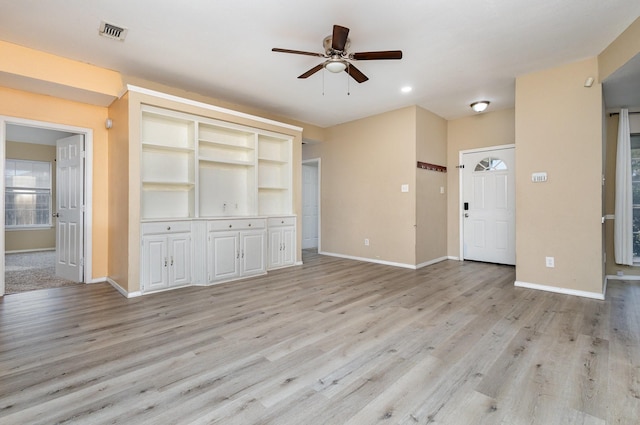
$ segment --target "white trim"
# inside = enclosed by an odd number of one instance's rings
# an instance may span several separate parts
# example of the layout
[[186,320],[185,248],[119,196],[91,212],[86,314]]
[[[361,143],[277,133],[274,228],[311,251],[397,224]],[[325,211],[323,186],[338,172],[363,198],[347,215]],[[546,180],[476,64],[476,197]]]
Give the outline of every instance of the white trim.
[[634,275],[625,275],[621,276],[615,275],[607,275],[606,278],[608,280],[629,281],[640,281],[640,276]]
[[448,256],[444,256],[439,258],[438,258],[428,261],[416,265],[416,269],[419,269],[425,267],[444,261],[448,260],[449,258]]
[[123,288],[116,282],[110,278],[106,277],[106,281],[113,287],[122,295],[127,298],[132,298],[137,297],[142,295],[143,294],[139,291],[132,292],[128,292]]
[[37,248],[33,249],[19,250],[5,251],[5,254],[7,254],[28,253],[46,251],[55,251],[55,248]]
[[298,261],[293,265],[298,266],[299,266],[303,265],[303,261]]
[[[320,254],[322,243],[321,244],[322,224],[322,217],[321,210],[322,212],[321,201],[321,158],[314,158],[302,161],[303,166],[304,164],[317,163],[317,205],[318,225],[317,232],[318,238],[317,249]],[[301,216],[301,224],[304,217],[301,210],[300,218]],[[302,236],[302,229],[299,230]],[[300,183],[303,185],[303,182]],[[302,241],[301,244],[302,247]]]
[[604,293],[599,293],[576,290],[571,289],[552,286],[538,284],[526,282],[519,281],[515,281],[513,286],[544,291],[568,295],[577,296],[600,300],[605,300]]
[[90,284],[103,283],[107,282],[107,277],[100,277],[98,278],[94,278],[90,280],[88,280],[84,283]]
[[458,256],[448,256],[447,259],[452,260],[458,261],[462,261],[460,257]]
[[[93,218],[92,210],[93,172],[93,129],[49,122],[15,117],[0,115],[0,174],[4,175],[6,140],[6,125],[15,125],[40,128],[48,130],[54,130],[84,135],[85,158],[84,169],[84,185],[85,215],[83,221],[84,245],[82,254],[84,259],[83,270],[83,283],[87,282],[92,276],[92,240]],[[5,225],[4,214],[0,214],[0,226],[2,230],[0,238],[0,254],[4,255],[4,231]],[[4,278],[4,259],[0,264],[0,295],[4,294],[5,289]],[[1,185],[1,197],[0,204],[4,212],[4,181]]]
[[[138,93],[152,96],[167,100],[201,108],[217,112],[219,112],[264,123],[302,132],[303,128],[269,119],[220,107],[202,102],[176,96],[132,85],[127,85],[127,90]],[[118,97],[122,97],[126,92],[124,92]]]
[[[459,260],[464,262],[464,232],[462,216],[463,216],[463,193],[463,168],[458,168],[459,190],[459,214],[458,218],[459,222]],[[506,145],[501,145],[486,147],[462,150],[459,151],[458,165],[462,164],[463,160],[462,159],[464,154],[509,149],[513,148],[515,150],[516,144],[504,144]]]
[[319,254],[335,257],[354,260],[372,263],[387,265],[405,268],[416,270],[416,266],[414,265],[407,264],[374,259],[362,257],[353,256],[341,254],[327,252],[323,252],[319,251]]

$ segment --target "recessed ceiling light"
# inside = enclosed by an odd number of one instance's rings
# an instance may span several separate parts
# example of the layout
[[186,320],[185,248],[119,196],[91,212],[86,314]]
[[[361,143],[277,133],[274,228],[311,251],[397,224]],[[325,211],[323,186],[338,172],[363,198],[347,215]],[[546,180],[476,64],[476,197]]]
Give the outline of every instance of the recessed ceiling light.
[[412,91],[412,87],[408,86],[405,86],[401,88],[401,92],[406,93],[408,93]]

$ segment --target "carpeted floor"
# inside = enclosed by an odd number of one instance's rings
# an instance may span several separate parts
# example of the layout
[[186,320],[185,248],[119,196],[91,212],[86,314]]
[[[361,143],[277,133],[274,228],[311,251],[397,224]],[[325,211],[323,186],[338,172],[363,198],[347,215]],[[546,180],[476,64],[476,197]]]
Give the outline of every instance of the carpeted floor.
[[36,252],[5,254],[5,294],[12,294],[35,290],[74,285],[78,283],[63,279],[55,276],[55,251],[40,251]]

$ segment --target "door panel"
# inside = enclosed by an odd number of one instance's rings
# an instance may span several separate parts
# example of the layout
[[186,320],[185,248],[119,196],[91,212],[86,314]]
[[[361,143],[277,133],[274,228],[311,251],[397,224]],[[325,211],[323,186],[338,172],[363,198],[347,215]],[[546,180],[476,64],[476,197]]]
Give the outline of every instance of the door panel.
[[83,211],[84,193],[84,160],[82,155],[84,148],[84,135],[75,135],[56,141],[57,152],[56,159],[56,227],[57,231],[56,238],[56,275],[63,278],[77,282],[83,282],[83,267],[82,263],[84,215]]
[[264,254],[266,250],[266,236],[265,232],[241,232],[240,237],[242,246],[241,253],[241,269],[240,273],[243,275],[259,274],[266,271],[265,256]]
[[191,240],[189,236],[172,236],[169,238],[170,252],[171,276],[169,280],[172,286],[183,286],[191,283]]
[[210,232],[209,250],[210,268],[211,274],[208,281],[214,281],[228,279],[239,276],[238,257],[239,259],[238,234],[235,232]]
[[463,259],[508,264],[515,264],[515,163],[514,148],[503,148],[463,154],[462,185],[462,192],[463,203],[468,203],[468,210],[462,211],[463,229]]

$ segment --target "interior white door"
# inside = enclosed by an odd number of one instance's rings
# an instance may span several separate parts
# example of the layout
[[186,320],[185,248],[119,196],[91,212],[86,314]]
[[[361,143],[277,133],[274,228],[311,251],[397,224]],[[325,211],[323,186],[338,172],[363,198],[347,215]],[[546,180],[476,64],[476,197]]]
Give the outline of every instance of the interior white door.
[[317,164],[309,165],[303,164],[302,168],[303,180],[302,204],[303,209],[302,226],[302,249],[318,248],[318,230],[319,224],[318,209],[318,168]]
[[514,265],[515,259],[515,155],[513,147],[477,152],[463,153],[461,163],[465,166],[462,170],[463,202],[462,208],[463,222],[463,259]]
[[84,162],[83,158],[84,144],[84,136],[80,134],[57,140],[56,169],[56,211],[54,215],[56,219],[56,275],[63,278],[77,282],[83,282],[83,255],[84,203]]

